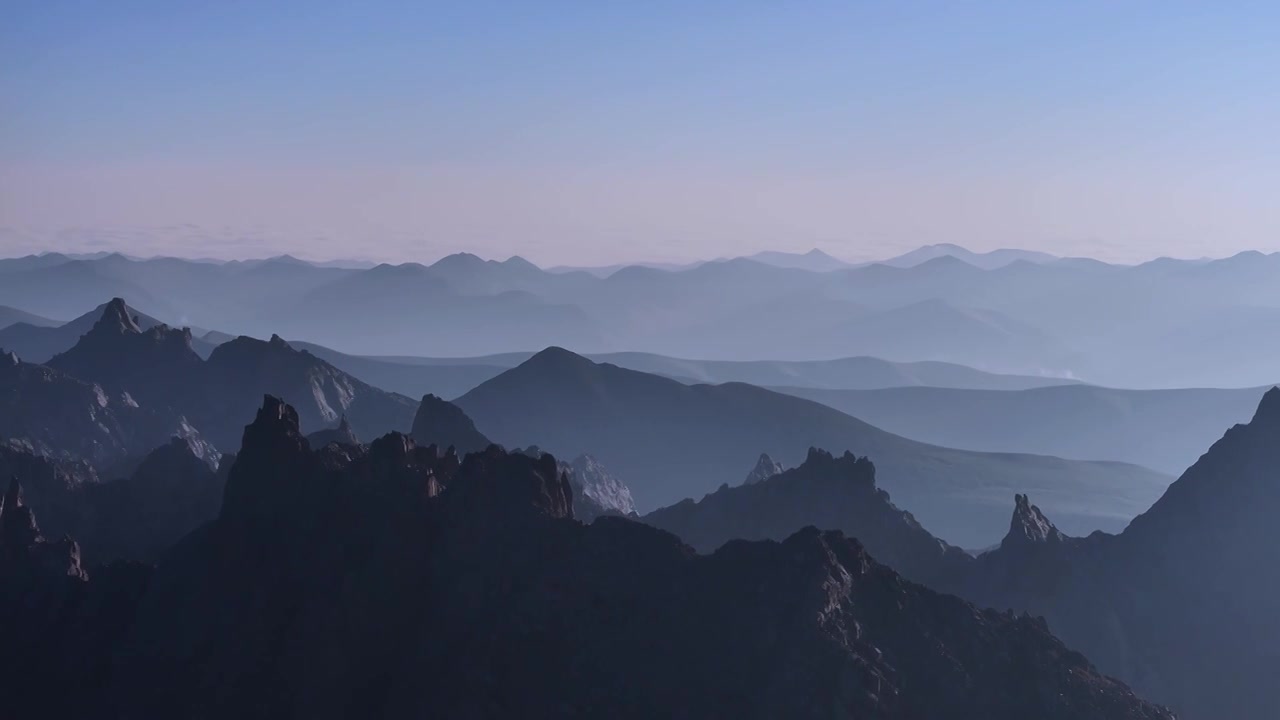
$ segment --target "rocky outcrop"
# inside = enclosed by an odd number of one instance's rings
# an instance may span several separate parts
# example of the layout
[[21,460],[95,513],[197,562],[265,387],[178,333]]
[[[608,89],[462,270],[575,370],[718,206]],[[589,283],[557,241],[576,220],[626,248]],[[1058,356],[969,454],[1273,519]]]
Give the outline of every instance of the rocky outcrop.
[[483,450],[492,443],[476,427],[472,420],[456,405],[429,393],[423,397],[413,421],[410,434],[419,445],[436,445],[442,448],[453,447],[461,454]]
[[310,445],[317,448],[333,443],[341,445],[359,445],[360,441],[352,429],[344,414],[336,427],[324,429],[310,434],[307,438]]
[[1097,533],[1085,538],[1064,537],[1023,497],[1017,498],[1010,533],[999,548],[979,558],[974,575],[958,591],[982,604],[1023,610],[1047,617],[1050,627],[1072,647],[1079,649],[1106,671],[1130,682],[1142,695],[1169,704],[1190,720],[1230,717],[1245,720],[1274,716],[1274,678],[1280,675],[1280,624],[1273,600],[1280,595],[1280,556],[1273,541],[1275,518],[1280,512],[1280,389],[1266,393],[1251,423],[1234,427],[1174,483],[1159,501],[1118,536]]
[[858,458],[847,452],[839,458],[819,449],[810,449],[804,464],[760,482],[734,487],[725,486],[698,501],[688,500],[643,516],[641,521],[674,533],[701,552],[710,552],[735,539],[783,539],[807,526],[838,530],[858,539],[871,555],[913,580],[936,586],[955,582],[966,575],[973,559],[963,551],[935,538],[908,513],[893,505],[887,493],[876,486],[874,465],[867,458]]
[[21,483],[14,477],[0,504],[0,712],[7,717],[83,718],[104,716],[104,690],[111,680],[111,653],[131,624],[133,611],[149,576],[148,568],[135,565],[112,565],[91,582],[81,562],[79,545],[73,539],[47,540],[41,533],[35,516],[24,500]]
[[53,537],[74,536],[82,543],[86,568],[122,559],[152,563],[181,538],[218,515],[225,476],[214,470],[197,439],[173,437],[169,442],[146,455],[129,476],[103,482],[89,463],[55,460],[14,445],[0,445],[0,470],[21,479],[29,506],[45,520],[45,527]]
[[753,469],[748,474],[742,484],[747,485],[753,484],[767,480],[781,473],[786,469],[781,464],[776,462],[766,453],[762,453]]
[[[608,515],[627,517],[637,517],[630,491],[626,485],[610,474],[594,457],[585,454],[577,457],[571,462],[557,461],[558,471],[568,478],[572,494],[574,517],[583,522],[588,523],[601,516]],[[535,445],[516,452],[535,458],[541,458],[545,453]]]
[[460,461],[394,433],[363,447],[310,448],[290,407],[269,397],[244,435],[218,520],[182,543],[163,561],[138,609],[138,624],[123,648],[113,698],[126,717],[494,717],[991,718],[1170,718],[1167,712],[1142,702],[1054,639],[1040,621],[982,610],[903,580],[843,535],[807,529],[781,542],[732,543],[709,556],[698,556],[668,533],[610,516],[586,526],[574,520],[569,483],[551,456],[528,457],[491,446]]

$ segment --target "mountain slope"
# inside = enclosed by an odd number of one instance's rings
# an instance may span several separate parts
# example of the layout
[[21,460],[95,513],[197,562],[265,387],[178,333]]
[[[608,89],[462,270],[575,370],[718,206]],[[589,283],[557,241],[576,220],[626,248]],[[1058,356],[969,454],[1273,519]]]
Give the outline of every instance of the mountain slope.
[[1232,390],[1203,389],[1138,391],[1074,385],[1009,392],[922,387],[869,390],[835,390],[787,387],[775,390],[815,401],[863,419],[884,430],[932,444],[990,452],[1025,452],[1070,458],[1130,462],[1168,473],[1180,473],[1227,427],[1250,418],[1256,405],[1260,389]]
[[1167,485],[1167,477],[1139,467],[1115,463],[1091,463],[1028,455],[978,453],[931,446],[891,434],[819,404],[742,384],[686,386],[669,379],[594,362],[558,348],[551,348],[464,395],[456,401],[489,437],[510,447],[538,446],[566,457],[589,451],[630,487],[641,512],[711,491],[721,484],[738,485],[763,451],[786,466],[798,465],[811,446],[870,457],[879,470],[879,482],[906,509],[940,537],[963,547],[984,547],[996,542],[1008,496],[1025,490],[1047,498],[1046,504],[1074,531],[1117,530],[1150,505]]
[[0,306],[0,331],[18,323],[22,323],[34,327],[52,327],[62,323],[8,306]]
[[1121,535],[1096,534],[1085,538],[1064,537],[1049,525],[1048,517],[1019,497],[1009,539],[998,549],[980,558],[978,572],[961,591],[979,603],[1042,614],[1069,645],[1085,652],[1105,670],[1129,680],[1141,693],[1169,704],[1190,720],[1225,718],[1257,720],[1274,716],[1274,679],[1280,675],[1280,621],[1275,611],[1275,599],[1280,593],[1280,554],[1273,540],[1275,519],[1280,513],[1280,388],[1266,393],[1250,423],[1233,427],[1175,482],[1150,510],[1137,517]]
[[546,717],[933,718],[1153,720],[1172,717],[1095,672],[1083,657],[1066,649],[1036,620],[981,610],[903,580],[868,556],[856,541],[810,529],[779,543],[736,543],[708,557],[697,556],[667,533],[613,517],[585,526],[573,520],[567,484],[549,455],[536,459],[491,448],[456,463],[393,433],[352,454],[308,448],[292,410],[270,397],[246,432],[218,520],[187,539],[160,565],[137,609],[137,621],[122,647],[112,697],[127,717]]

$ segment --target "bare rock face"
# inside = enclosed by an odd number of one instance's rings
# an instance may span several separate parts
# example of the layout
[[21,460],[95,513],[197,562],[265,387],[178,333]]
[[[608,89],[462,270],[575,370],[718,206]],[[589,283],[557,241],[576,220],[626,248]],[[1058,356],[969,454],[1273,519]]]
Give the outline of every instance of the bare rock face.
[[123,717],[551,717],[932,718],[1161,719],[1173,716],[1134,697],[1054,639],[1040,621],[987,611],[912,584],[872,559],[857,541],[807,528],[780,542],[735,542],[706,557],[698,555],[669,534],[622,518],[604,517],[587,526],[575,520],[569,480],[549,454],[532,457],[490,446],[461,460],[394,433],[365,446],[310,448],[291,407],[269,397],[244,435],[218,519],[180,544],[161,564],[138,608],[136,624],[121,648],[111,699]]
[[1017,497],[1010,533],[999,548],[982,556],[967,584],[953,589],[981,604],[1018,609],[1047,617],[1050,626],[1067,644],[1084,652],[1105,671],[1130,682],[1141,694],[1172,706],[1183,718],[1231,718],[1253,720],[1274,717],[1274,679],[1280,676],[1280,620],[1274,601],[1280,594],[1280,555],[1272,538],[1280,508],[1280,388],[1265,394],[1251,423],[1235,426],[1120,535],[1097,533],[1085,538],[1064,537],[1024,496]]
[[767,480],[774,476],[782,473],[785,469],[781,464],[776,462],[767,453],[762,453],[755,466],[745,479],[743,483],[745,485],[753,484]]

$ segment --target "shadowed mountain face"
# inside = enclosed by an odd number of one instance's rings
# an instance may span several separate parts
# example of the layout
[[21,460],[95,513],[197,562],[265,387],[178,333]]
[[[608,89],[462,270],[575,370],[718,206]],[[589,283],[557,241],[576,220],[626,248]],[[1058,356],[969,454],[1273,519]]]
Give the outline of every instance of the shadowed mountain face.
[[634,522],[606,517],[586,527],[572,518],[570,490],[550,455],[536,459],[491,447],[460,462],[394,433],[363,448],[310,450],[291,408],[270,397],[246,432],[218,520],[182,543],[157,569],[120,651],[110,697],[125,717],[636,717],[795,717],[1132,719],[1172,717],[1095,672],[1082,657],[1064,648],[1035,620],[976,609],[903,580],[841,534],[806,530],[781,542],[734,543],[709,556],[697,556],[670,535]]
[[986,547],[998,541],[1008,497],[1018,492],[1034,493],[1052,511],[1068,518],[1064,525],[1080,533],[1100,529],[1118,530],[1152,503],[1169,483],[1167,477],[1138,467],[1114,463],[1090,463],[1027,455],[975,453],[932,446],[895,436],[822,405],[746,385],[686,386],[668,379],[594,362],[553,347],[459,398],[457,402],[493,440],[515,448],[534,444],[566,457],[589,452],[630,487],[641,512],[709,492],[723,484],[737,485],[762,451],[786,465],[798,464],[812,446],[869,456],[879,469],[879,482],[906,509],[939,536],[962,547]]
[[415,415],[410,434],[416,442],[422,445],[436,445],[442,448],[452,447],[461,454],[483,450],[491,444],[488,438],[478,431],[474,423],[457,405],[430,394],[424,396]]
[[643,522],[674,533],[701,552],[710,552],[733,540],[784,539],[805,526],[836,530],[858,539],[872,555],[910,579],[934,587],[951,587],[967,574],[974,560],[968,554],[934,537],[909,514],[892,505],[887,493],[875,486],[875,468],[869,460],[846,454],[840,458],[813,448],[804,463],[798,467],[743,486],[724,487],[696,502],[688,500],[643,516]]
[[1170,704],[1189,720],[1228,718],[1249,720],[1275,717],[1274,684],[1280,673],[1280,619],[1275,603],[1280,594],[1280,571],[1274,539],[1275,518],[1280,514],[1280,389],[1265,395],[1250,423],[1234,427],[1176,481],[1156,504],[1117,536],[1098,534],[1083,538],[1066,537],[1025,497],[1018,497],[1010,532],[1001,547],[979,558],[976,573],[960,591],[980,604],[1024,610],[1047,617],[1050,627],[1071,646],[1086,653],[1106,671],[1129,680],[1142,695]]
[[102,479],[89,463],[56,460],[35,454],[21,447],[0,445],[0,474],[21,480],[27,503],[42,520],[44,529],[52,537],[72,536],[82,542],[85,567],[120,560],[154,562],[173,544],[217,515],[226,476],[200,454],[201,449],[194,440],[175,437],[150,453],[126,477]]

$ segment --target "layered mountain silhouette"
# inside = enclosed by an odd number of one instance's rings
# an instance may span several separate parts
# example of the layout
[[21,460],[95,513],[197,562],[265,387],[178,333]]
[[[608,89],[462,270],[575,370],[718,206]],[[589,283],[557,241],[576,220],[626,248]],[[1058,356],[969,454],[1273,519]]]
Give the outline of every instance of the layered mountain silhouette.
[[1112,460],[1134,463],[1172,474],[1183,472],[1225,428],[1250,419],[1262,389],[1124,390],[1072,384],[1010,392],[919,387],[872,390],[825,390],[791,387],[776,390],[816,401],[855,416],[888,431],[925,442],[950,447],[993,452],[1024,452],[1088,460]]
[[[68,322],[64,323],[21,321],[0,329],[0,346],[16,353],[28,361],[35,363],[45,363],[58,354],[67,352],[108,313],[122,315],[143,331],[148,331],[163,323],[155,318],[121,303],[124,307],[112,308],[112,303],[104,303]],[[214,345],[198,338],[192,338],[191,344],[194,351],[206,358]]]
[[1151,509],[1139,516],[1119,535],[1096,533],[1084,538],[1065,536],[1027,496],[1017,496],[1009,534],[998,548],[980,557],[967,584],[958,590],[981,605],[1021,609],[1047,618],[1050,627],[1072,647],[1081,650],[1106,671],[1130,681],[1140,693],[1175,707],[1181,717],[1258,719],[1274,717],[1274,680],[1280,673],[1280,621],[1274,603],[1280,591],[1280,571],[1274,541],[1274,519],[1280,511],[1280,388],[1267,392],[1250,423],[1235,426],[1177,480]]
[[508,454],[494,446],[459,461],[393,433],[364,448],[309,448],[293,408],[269,397],[244,435],[218,519],[180,544],[158,567],[123,638],[105,695],[123,717],[498,717],[688,717],[1081,718],[1171,718],[1170,713],[1141,701],[1057,641],[1038,620],[982,610],[903,580],[842,534],[807,529],[781,542],[733,543],[709,556],[698,556],[667,533],[615,517],[584,526],[573,519],[571,491],[553,458]]
[[[743,258],[672,268],[629,266],[601,277],[585,272],[546,272],[517,257],[496,263],[461,253],[428,266],[410,263],[363,268],[319,267],[292,259],[223,263],[107,256],[0,260],[0,304],[48,318],[74,317],[106,297],[123,296],[170,322],[263,337],[301,338],[346,353],[374,355],[475,356],[561,344],[589,353],[636,349],[681,358],[815,360],[864,354],[902,362],[932,360],[970,365],[981,370],[1030,376],[1075,377],[1094,384],[1141,388],[1180,387],[1251,387],[1274,382],[1275,328],[1280,326],[1280,294],[1275,290],[1280,254],[1249,253],[1208,261],[1158,260],[1134,266],[998,252],[989,256],[943,247],[882,263],[822,271],[773,265]],[[66,348],[83,330],[46,355],[18,344],[0,330],[0,344],[37,363]],[[413,397],[429,392],[448,397],[458,388],[440,384],[396,389]]]
[[1018,491],[1048,497],[1047,507],[1073,532],[1122,529],[1131,517],[1148,508],[1169,483],[1167,476],[1128,464],[1069,461],[1032,455],[976,453],[927,445],[887,433],[854,418],[815,403],[742,384],[686,386],[669,379],[591,361],[562,349],[550,348],[456,400],[492,440],[514,448],[534,444],[565,457],[589,452],[630,487],[641,513],[709,492],[723,484],[738,485],[762,451],[786,465],[798,465],[812,446],[870,457],[879,470],[879,482],[897,501],[937,535],[961,547],[987,547],[998,541],[1009,497]]
[[802,465],[738,487],[724,487],[698,501],[687,500],[642,516],[642,521],[673,533],[701,552],[711,552],[733,540],[783,539],[808,526],[836,530],[858,539],[877,560],[884,562],[908,578],[933,587],[953,587],[965,577],[975,560],[962,550],[935,538],[906,512],[893,505],[887,493],[877,488],[873,462],[847,453],[840,457],[812,448]]

